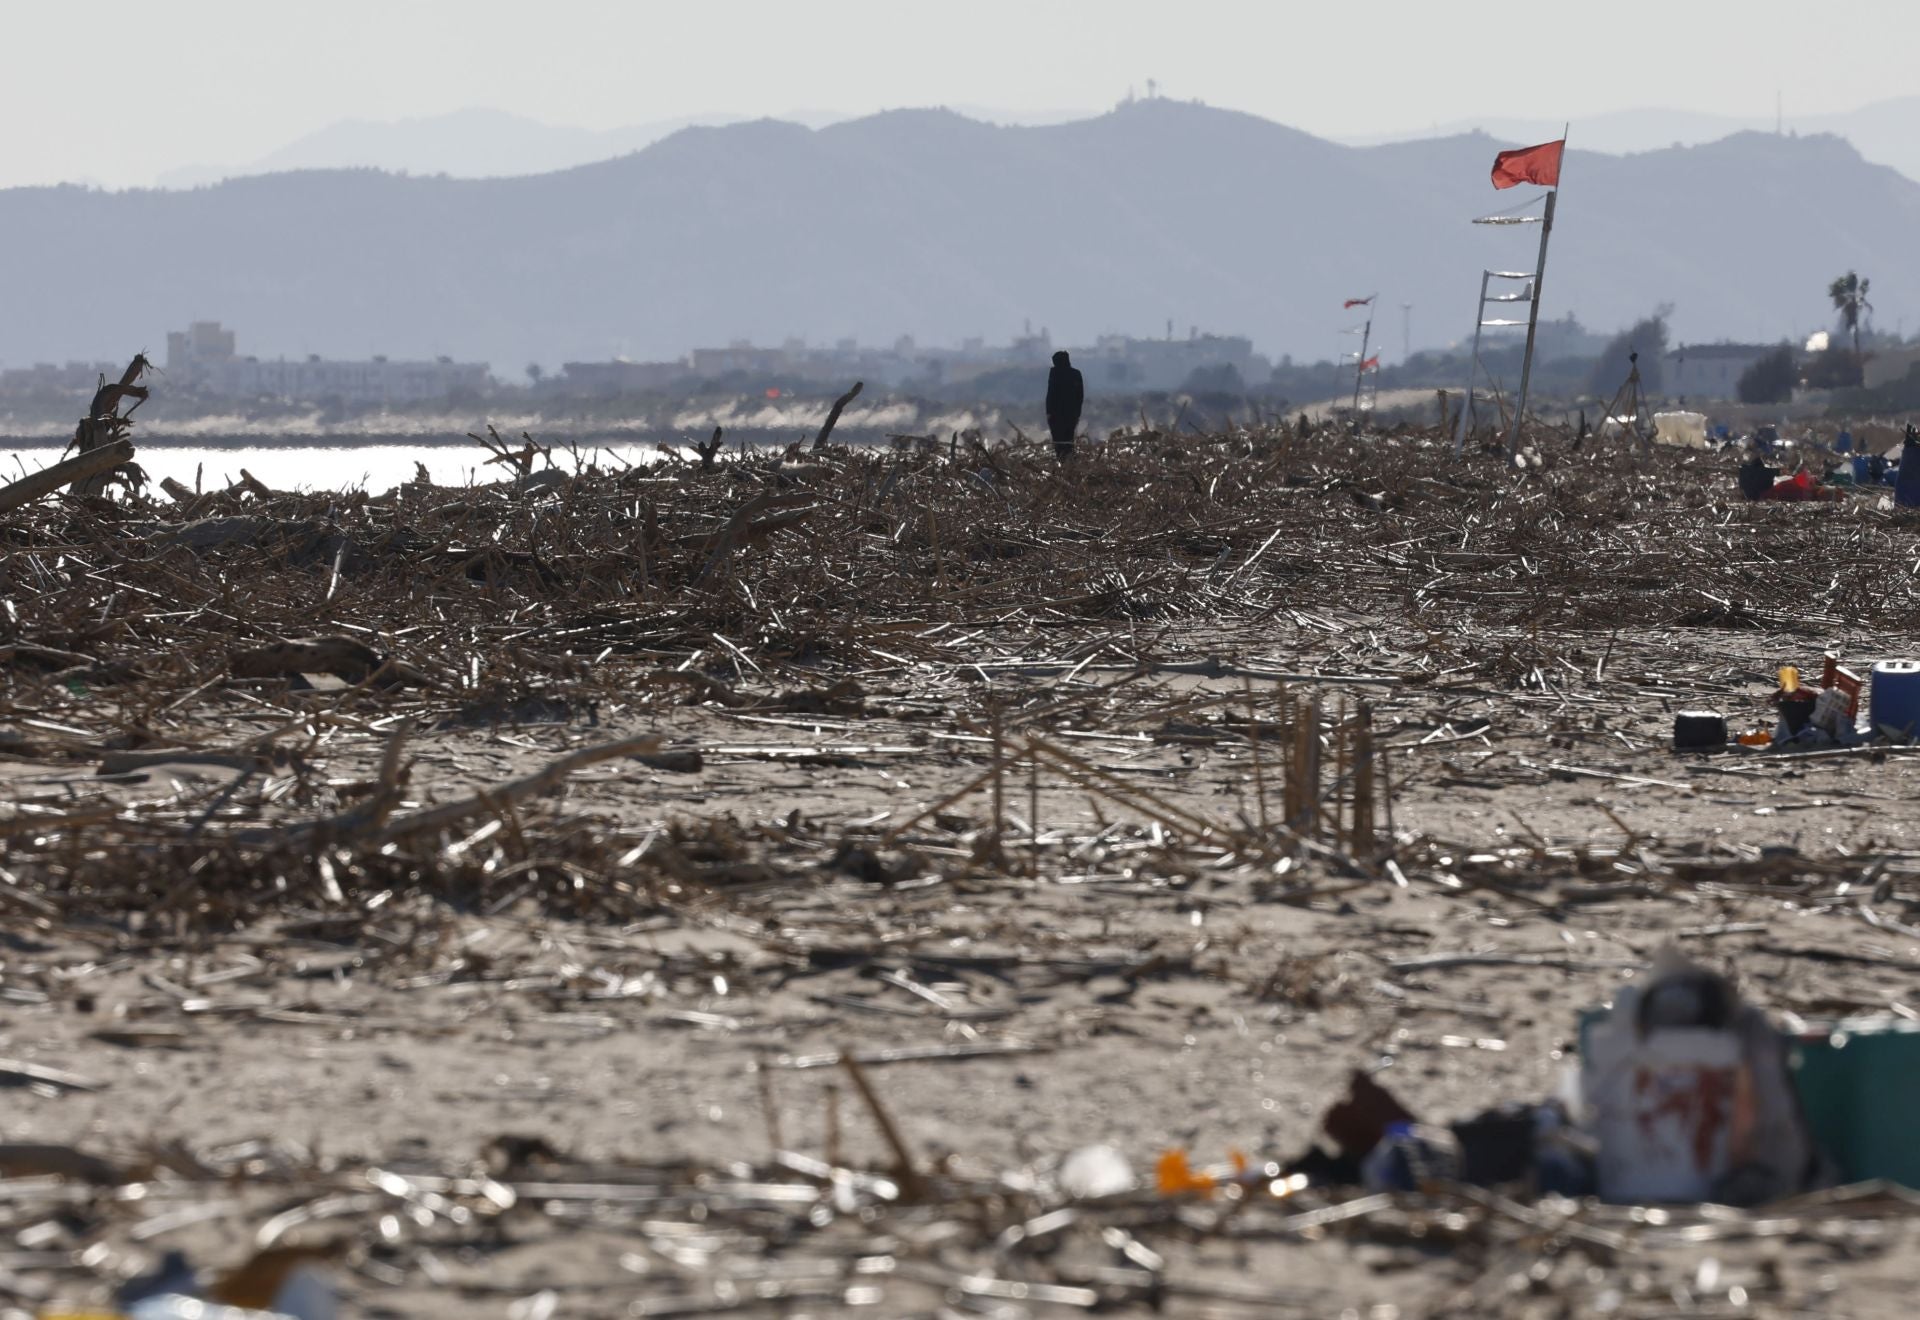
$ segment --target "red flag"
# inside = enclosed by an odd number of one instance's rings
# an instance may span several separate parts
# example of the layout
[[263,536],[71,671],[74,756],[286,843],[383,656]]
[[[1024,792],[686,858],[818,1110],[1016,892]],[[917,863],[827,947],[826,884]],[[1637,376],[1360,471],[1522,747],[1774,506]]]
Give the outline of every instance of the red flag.
[[1354,299],[1347,299],[1343,304],[1343,309],[1350,309],[1356,306],[1369,305],[1373,300],[1372,295],[1366,298]]
[[1558,186],[1564,139],[1526,148],[1499,152],[1490,173],[1494,189],[1504,189],[1523,183],[1531,183],[1549,187]]
[[1378,354],[1361,363],[1360,371],[1374,370],[1378,368],[1380,363],[1380,358]]

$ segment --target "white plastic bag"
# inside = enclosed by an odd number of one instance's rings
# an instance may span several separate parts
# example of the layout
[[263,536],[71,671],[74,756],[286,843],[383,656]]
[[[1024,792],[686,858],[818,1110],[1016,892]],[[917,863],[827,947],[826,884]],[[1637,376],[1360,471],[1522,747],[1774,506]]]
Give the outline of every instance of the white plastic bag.
[[1758,1008],[1743,1003],[1725,979],[1668,950],[1660,955],[1645,983],[1623,986],[1608,1017],[1587,1034],[1581,1073],[1582,1124],[1597,1143],[1596,1174],[1601,1199],[1616,1203],[1716,1201],[1747,1205],[1804,1190],[1819,1177],[1819,1164],[1787,1067],[1787,1042]]

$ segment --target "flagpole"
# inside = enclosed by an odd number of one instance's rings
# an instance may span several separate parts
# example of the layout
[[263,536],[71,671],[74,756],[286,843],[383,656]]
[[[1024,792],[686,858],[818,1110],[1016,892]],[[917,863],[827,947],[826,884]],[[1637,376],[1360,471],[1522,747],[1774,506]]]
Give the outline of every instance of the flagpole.
[[1510,428],[1507,445],[1508,454],[1516,452],[1522,422],[1529,397],[1531,368],[1535,350],[1541,291],[1543,286],[1549,240],[1555,215],[1560,176],[1564,174],[1566,141],[1571,121],[1563,125],[1559,169],[1556,174],[1555,187],[1547,194],[1535,278],[1533,284],[1518,400]]
[[1369,341],[1372,315],[1374,301],[1377,297],[1377,293],[1368,297],[1367,304],[1369,309],[1363,332],[1363,342],[1357,361],[1352,410],[1356,428],[1358,424],[1359,404]]

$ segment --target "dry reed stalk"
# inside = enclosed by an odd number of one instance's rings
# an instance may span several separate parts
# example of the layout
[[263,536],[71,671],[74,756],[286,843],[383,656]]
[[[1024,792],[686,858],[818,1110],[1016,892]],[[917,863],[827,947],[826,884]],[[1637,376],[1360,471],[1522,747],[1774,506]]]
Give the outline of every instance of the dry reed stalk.
[[1005,834],[1005,741],[1002,725],[1003,715],[998,697],[989,697],[990,730],[992,745],[992,787],[993,837],[996,847]]
[[1393,810],[1393,787],[1390,769],[1390,753],[1384,748],[1380,748],[1378,754],[1381,782],[1381,798],[1384,811],[1387,841],[1387,848],[1391,849],[1396,833]]
[[1250,678],[1243,678],[1243,687],[1247,704],[1250,750],[1257,805],[1257,823],[1263,836],[1268,830],[1269,826],[1266,796],[1266,789],[1260,738],[1259,715]]
[[1288,827],[1307,838],[1319,834],[1321,807],[1321,745],[1320,734],[1321,712],[1320,699],[1317,693],[1308,696],[1297,712],[1293,764],[1290,768],[1294,786],[1293,809],[1289,813]]
[[781,1127],[780,1116],[772,1073],[763,1059],[755,1064],[756,1081],[768,1138],[770,1155],[774,1155],[786,1149]]
[[1129,807],[1162,824],[1196,837],[1231,836],[1233,832],[1217,822],[1207,820],[1142,789],[1129,784],[1038,736],[1029,734],[1022,739],[1028,756],[1047,756],[1069,778],[1083,787],[1121,805]]
[[1346,700],[1343,694],[1338,700],[1332,732],[1335,761],[1333,780],[1329,787],[1329,815],[1327,833],[1337,846],[1349,837],[1344,827],[1344,796],[1349,790],[1349,760],[1351,732],[1348,721]]
[[926,1185],[904,1136],[876,1093],[859,1062],[850,1053],[841,1053],[840,1062],[872,1116],[894,1160],[894,1170],[904,1199],[911,1203],[925,1199]]
[[1030,848],[1027,871],[1030,876],[1038,876],[1040,867],[1040,831],[1039,808],[1040,786],[1040,761],[1038,757],[1028,756],[1029,776],[1029,816]]
[[1371,708],[1366,702],[1357,703],[1353,726],[1352,764],[1353,768],[1350,851],[1363,861],[1370,861],[1378,847],[1375,824],[1375,756]]

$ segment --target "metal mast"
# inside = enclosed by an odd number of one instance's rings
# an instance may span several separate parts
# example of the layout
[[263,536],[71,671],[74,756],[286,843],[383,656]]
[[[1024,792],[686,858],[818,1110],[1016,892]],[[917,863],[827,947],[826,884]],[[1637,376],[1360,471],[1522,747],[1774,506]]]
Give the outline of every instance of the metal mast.
[[1548,243],[1552,228],[1558,191],[1557,187],[1546,196],[1536,271],[1530,289],[1530,304],[1519,394],[1507,441],[1507,448],[1511,453],[1515,450],[1529,395],[1530,377],[1536,342],[1541,289],[1546,266]]
[[1368,318],[1363,329],[1362,345],[1357,358],[1356,375],[1353,398],[1353,410],[1357,420],[1363,382],[1366,369],[1367,351],[1370,339],[1372,306],[1370,301]]

